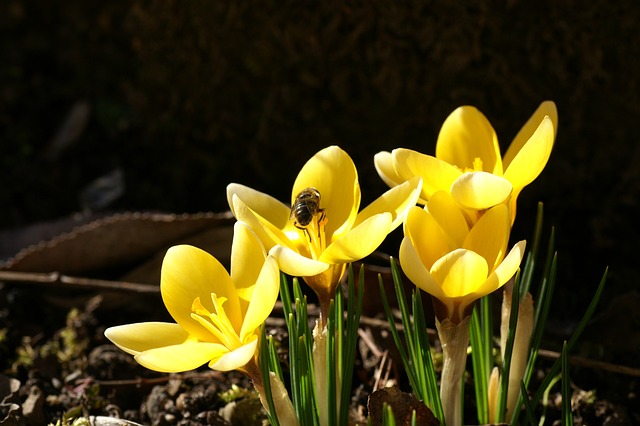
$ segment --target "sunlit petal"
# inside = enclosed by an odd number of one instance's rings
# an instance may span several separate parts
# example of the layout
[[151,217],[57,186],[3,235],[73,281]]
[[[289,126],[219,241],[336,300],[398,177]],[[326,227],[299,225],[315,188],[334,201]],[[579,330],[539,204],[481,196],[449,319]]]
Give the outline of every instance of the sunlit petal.
[[398,173],[404,180],[409,180],[417,175],[423,179],[421,198],[428,201],[431,195],[439,190],[449,191],[451,184],[463,173],[457,167],[435,157],[430,156],[411,150],[400,148],[392,151],[392,155],[395,161]]
[[405,238],[408,238],[425,266],[428,270],[434,262],[458,246],[452,236],[446,233],[434,217],[419,207],[413,207],[409,212],[404,227]]
[[393,219],[391,230],[395,229],[403,222],[406,217],[407,211],[417,203],[421,190],[421,178],[416,177],[387,191],[359,213],[353,226],[357,226],[365,220],[377,214],[388,212],[392,213]]
[[495,270],[494,273],[497,277],[500,286],[505,284],[510,279],[514,276],[521,263],[524,256],[526,245],[526,241],[523,240],[514,245],[514,246],[509,253],[501,263]]
[[[282,229],[270,222],[254,211],[240,199],[237,195],[233,195],[232,202],[234,206],[234,213],[237,220],[247,223],[250,228],[255,232],[263,244],[266,250],[278,244],[292,247],[292,243],[283,229],[287,230],[287,225]],[[286,213],[287,222],[289,217],[289,209]]]
[[220,344],[199,342],[187,342],[182,344],[162,347],[145,351],[135,356],[135,360],[143,366],[151,370],[168,373],[181,372],[192,370],[203,365],[213,358],[217,358],[229,351],[226,347]]
[[478,210],[483,210],[504,202],[508,198],[512,191],[512,185],[508,180],[499,176],[485,172],[472,172],[465,173],[453,182],[451,189],[451,194],[458,203],[466,208]]
[[439,283],[447,298],[462,298],[474,292],[486,281],[488,274],[488,269],[486,260],[481,256],[475,252],[463,249],[456,249],[434,263],[430,271],[435,280]]
[[509,237],[511,226],[509,210],[505,205],[501,204],[494,207],[487,211],[478,221],[471,230],[467,236],[462,247],[474,251],[486,259],[490,273],[500,263],[505,255]]
[[232,280],[235,285],[240,302],[241,312],[245,312],[251,299],[255,284],[257,279],[260,274],[263,264],[262,260],[266,258],[266,253],[262,244],[255,233],[244,223],[239,221],[234,224],[234,230],[231,257],[230,274]]
[[242,320],[240,313],[240,306],[235,286],[224,267],[214,257],[202,250],[192,246],[184,245],[178,245],[170,248],[164,258],[161,273],[161,292],[163,300],[171,316],[188,332],[196,336],[199,340],[210,341],[212,337],[198,322],[191,318],[191,307],[194,300],[199,297],[204,307],[211,312],[215,311],[211,298],[212,292],[227,299],[225,308],[233,324],[238,326],[238,331]]
[[473,298],[478,299],[487,295],[497,290],[505,284],[514,276],[518,269],[523,257],[526,244],[525,241],[521,241],[516,244],[498,267],[489,276],[483,284],[474,291]]
[[249,306],[246,312],[240,333],[240,340],[244,341],[247,335],[254,333],[267,318],[275,305],[279,293],[280,273],[276,259],[270,255],[266,260],[259,274],[256,278]]
[[181,327],[177,324],[172,323],[154,322],[144,322],[118,326],[110,327],[105,330],[105,335],[108,339],[125,352],[135,355],[146,350],[167,346],[177,345],[186,342],[189,338],[189,334]]
[[550,156],[554,143],[555,133],[553,123],[550,118],[545,116],[539,124],[535,131],[528,140],[514,156],[505,172],[504,177],[510,181],[515,189],[520,189],[532,182],[543,170]]
[[404,238],[401,243],[399,253],[399,258],[401,267],[405,275],[419,288],[446,303],[447,299],[447,295],[443,291],[438,282],[432,276],[421,260],[418,254],[408,238]]
[[283,229],[286,225],[289,217],[290,208],[281,202],[267,194],[237,183],[232,183],[227,186],[227,197],[228,203],[235,217],[242,220],[239,216],[232,198],[236,196],[253,211],[279,229]]
[[376,170],[381,178],[389,187],[393,187],[400,184],[404,181],[398,174],[394,168],[393,159],[391,152],[382,151],[374,155],[374,166]]
[[269,253],[271,255],[276,259],[280,269],[285,273],[292,276],[313,276],[321,273],[328,269],[330,265],[327,263],[318,261],[302,255],[299,253],[287,247],[281,246],[274,246]]
[[453,111],[445,121],[438,136],[436,147],[436,157],[458,167],[463,170],[477,170],[474,165],[478,158],[482,161],[482,171],[502,175],[502,165],[500,151],[496,134],[490,123],[482,113],[473,106],[462,106]]
[[378,214],[369,218],[330,244],[322,254],[319,260],[323,262],[334,264],[347,263],[362,259],[372,253],[384,240],[390,231],[392,223],[392,216],[389,212]]
[[549,117],[553,125],[554,133],[554,137],[557,133],[558,125],[558,114],[556,106],[553,101],[544,101],[537,109],[525,124],[520,130],[508,148],[503,158],[504,170],[508,169],[509,165],[522,148],[529,140],[541,123],[545,116]]
[[229,371],[238,369],[246,365],[254,356],[258,345],[258,339],[257,338],[233,351],[223,354],[219,359],[212,359],[209,365],[212,369],[219,371]]
[[293,186],[291,203],[295,201],[296,196],[303,190],[309,187],[315,187],[321,194],[320,206],[328,211],[328,220],[325,227],[327,234],[331,235],[347,223],[349,228],[355,220],[360,204],[360,192],[356,167],[347,153],[337,146],[330,146],[318,152],[304,165],[299,173]]
[[441,227],[443,232],[452,240],[449,251],[453,249],[461,246],[469,231],[469,226],[462,211],[459,206],[449,193],[445,191],[437,191],[430,199],[425,208]]

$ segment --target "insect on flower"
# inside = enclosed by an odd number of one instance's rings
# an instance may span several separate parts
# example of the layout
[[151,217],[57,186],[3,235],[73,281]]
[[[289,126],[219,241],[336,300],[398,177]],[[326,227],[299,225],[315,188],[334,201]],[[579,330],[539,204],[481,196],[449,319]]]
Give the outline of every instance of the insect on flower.
[[324,221],[326,217],[325,209],[320,208],[320,200],[321,196],[319,191],[313,187],[308,187],[303,190],[297,195],[291,208],[290,216],[290,220],[294,220],[295,227],[307,233],[311,242],[311,236],[307,228],[308,228],[315,217],[319,215],[318,223]]

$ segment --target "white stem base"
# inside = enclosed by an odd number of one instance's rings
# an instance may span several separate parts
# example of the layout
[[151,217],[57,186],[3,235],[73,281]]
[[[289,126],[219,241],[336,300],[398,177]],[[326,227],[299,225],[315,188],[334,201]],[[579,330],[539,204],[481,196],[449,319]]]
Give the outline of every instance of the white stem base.
[[470,317],[467,317],[457,324],[451,322],[448,318],[440,322],[436,320],[436,324],[443,351],[443,366],[440,393],[444,415],[447,426],[462,426],[462,410],[461,399],[462,395],[461,390],[462,380],[465,370],[467,354],[467,350],[469,343],[469,323]]

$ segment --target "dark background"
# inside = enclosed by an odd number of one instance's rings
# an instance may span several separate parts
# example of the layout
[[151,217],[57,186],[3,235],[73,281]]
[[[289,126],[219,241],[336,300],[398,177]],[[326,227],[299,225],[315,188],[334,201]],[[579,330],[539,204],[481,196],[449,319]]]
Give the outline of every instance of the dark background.
[[[294,178],[305,161],[317,151],[335,143],[350,153],[360,173],[364,205],[387,189],[372,167],[375,152],[406,146],[433,155],[439,127],[450,112],[464,103],[478,107],[492,122],[504,152],[514,135],[543,100],[555,100],[559,111],[559,130],[552,156],[543,174],[521,194],[513,241],[530,237],[537,201],[545,202],[545,236],[551,225],[556,226],[560,268],[552,316],[570,325],[581,316],[607,265],[611,270],[602,305],[622,315],[611,327],[629,327],[624,344],[638,347],[637,282],[638,201],[640,178],[638,135],[640,56],[640,9],[634,1],[555,2],[481,1],[471,5],[453,2],[408,1],[319,2],[293,1],[141,1],[97,3],[75,0],[50,2],[6,0],[0,4],[0,229],[10,229],[67,216],[82,209],[81,192],[94,180],[117,169],[124,174],[124,193],[103,208],[112,211],[162,211],[174,213],[228,210],[224,188],[231,182],[243,183],[287,201]],[[58,148],[55,139],[75,104],[87,109],[87,120],[76,123],[79,136]],[[622,310],[615,300],[628,302]],[[397,245],[386,244],[392,255]]]

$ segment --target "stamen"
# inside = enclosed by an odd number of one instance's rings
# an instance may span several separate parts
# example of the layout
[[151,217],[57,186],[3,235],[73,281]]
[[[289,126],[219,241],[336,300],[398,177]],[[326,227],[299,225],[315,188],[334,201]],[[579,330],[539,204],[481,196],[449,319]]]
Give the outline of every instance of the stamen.
[[473,171],[483,171],[483,163],[481,159],[482,158],[476,157],[473,162]]
[[231,341],[218,329],[206,318],[199,315],[195,313],[191,313],[191,318],[198,322],[201,325],[209,332],[219,341],[227,347],[231,347]]
[[320,257],[326,246],[325,225],[327,221],[326,215],[324,211],[320,214],[316,215],[305,229],[304,233],[308,236],[309,244],[309,248],[312,258],[316,260]]
[[239,344],[240,341],[238,335],[230,320],[226,314],[223,305],[227,300],[227,298],[223,297],[218,298],[216,294],[212,292],[212,299],[214,306],[216,310],[216,314],[211,316],[212,322],[226,335],[234,336]]
[[192,303],[192,311],[191,318],[199,323],[222,343],[230,349],[234,349],[242,345],[239,337],[231,322],[225,312],[223,305],[228,299],[224,297],[218,298],[216,294],[212,293],[211,295],[215,313],[209,312],[202,304],[198,296]]

